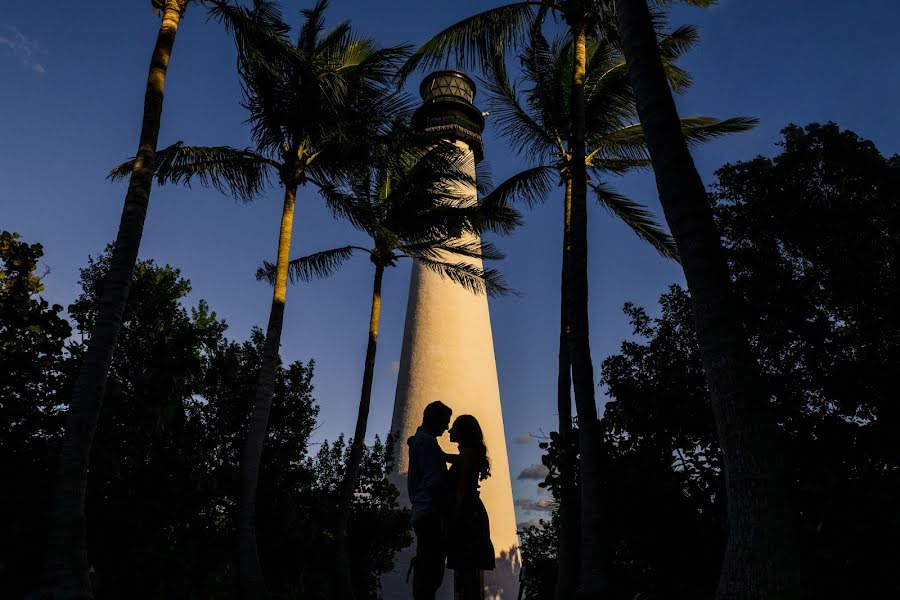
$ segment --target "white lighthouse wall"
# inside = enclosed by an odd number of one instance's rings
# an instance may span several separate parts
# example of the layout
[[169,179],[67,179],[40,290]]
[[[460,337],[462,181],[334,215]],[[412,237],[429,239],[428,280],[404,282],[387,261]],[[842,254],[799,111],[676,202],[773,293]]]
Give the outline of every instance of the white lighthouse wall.
[[[489,600],[516,600],[518,591],[519,557],[515,515],[487,297],[473,293],[417,262],[412,271],[404,335],[391,431],[397,436],[394,477],[401,494],[401,505],[409,506],[406,485],[408,466],[408,448],[406,441],[421,423],[423,411],[427,404],[438,399],[452,408],[454,418],[463,414],[473,414],[482,426],[491,464],[491,477],[481,483],[481,497],[489,514],[492,540],[497,554],[497,566],[494,572],[485,572],[485,598]],[[413,550],[401,553],[395,572],[385,576],[382,583],[385,600],[411,599],[411,582],[406,584],[405,577]],[[448,571],[438,599],[452,599],[452,572]],[[459,452],[446,434],[438,441],[447,453]],[[474,190],[459,190],[462,196],[474,197]],[[468,151],[464,143],[457,143]]]

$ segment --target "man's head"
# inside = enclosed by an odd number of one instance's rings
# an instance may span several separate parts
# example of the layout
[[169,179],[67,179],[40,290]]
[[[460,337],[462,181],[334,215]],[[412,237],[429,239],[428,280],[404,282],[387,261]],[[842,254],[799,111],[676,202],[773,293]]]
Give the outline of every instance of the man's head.
[[439,401],[434,401],[425,407],[423,415],[423,427],[430,433],[436,436],[441,436],[448,429],[452,414],[452,409],[446,405]]

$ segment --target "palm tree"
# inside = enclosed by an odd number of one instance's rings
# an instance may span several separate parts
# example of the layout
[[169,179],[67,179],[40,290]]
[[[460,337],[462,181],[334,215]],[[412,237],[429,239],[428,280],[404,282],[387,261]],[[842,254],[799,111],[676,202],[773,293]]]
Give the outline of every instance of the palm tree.
[[151,58],[145,93],[142,123],[136,157],[128,174],[129,183],[107,277],[104,282],[102,298],[66,416],[65,433],[60,454],[51,506],[42,588],[36,595],[53,598],[93,598],[89,575],[85,534],[86,529],[84,507],[89,456],[105,390],[108,373],[127,301],[149,201],[161,118],[167,70],[179,24],[189,0],[152,0],[153,9],[163,16]]
[[[637,116],[625,63],[612,35],[602,36],[595,22],[591,42],[583,40],[583,76],[576,79],[579,37],[570,34],[549,45],[541,33],[542,12],[554,8],[545,3],[537,15],[530,10],[534,3],[496,8],[453,27],[435,37],[414,55],[408,66],[455,48],[472,52],[477,58],[493,52],[484,65],[492,94],[491,111],[503,134],[510,138],[518,153],[527,152],[540,163],[508,179],[493,194],[523,195],[534,201],[543,200],[557,179],[564,187],[564,245],[561,290],[561,328],[558,385],[558,404],[561,439],[572,436],[570,389],[574,378],[581,453],[581,528],[574,510],[573,481],[562,481],[560,548],[560,570],[556,598],[570,598],[578,575],[575,538],[581,530],[582,593],[588,597],[601,592],[607,586],[603,541],[603,496],[599,440],[594,430],[598,418],[593,393],[593,372],[587,335],[586,208],[579,200],[580,178],[600,203],[667,258],[677,258],[674,244],[643,206],[616,193],[601,180],[604,173],[621,173],[650,165]],[[479,46],[478,28],[503,38],[503,20],[508,18],[506,36],[517,29],[530,31],[529,41],[519,58],[528,88],[524,107],[514,86],[510,84],[496,46]],[[684,90],[692,83],[688,74],[676,66],[674,61],[698,39],[692,27],[681,27],[659,41],[658,51],[664,60],[669,81],[676,90]],[[752,127],[756,121],[742,117],[721,121],[706,117],[682,119],[681,128],[692,143]],[[553,10],[596,10],[591,19],[598,21],[603,7],[558,3]],[[659,19],[655,26],[662,28],[666,23]]]
[[[567,328],[565,307],[570,301],[567,286],[570,245],[572,178],[569,126],[572,120],[570,98],[572,59],[572,39],[562,36],[549,45],[539,27],[534,27],[519,59],[526,88],[524,107],[514,84],[510,83],[502,60],[498,60],[488,72],[487,88],[491,94],[490,109],[502,134],[509,138],[519,153],[527,152],[538,164],[515,175],[499,186],[494,194],[521,195],[532,202],[544,201],[557,180],[564,188],[564,220],[558,388],[558,406],[561,446],[568,449],[572,433],[570,364],[566,342]],[[666,257],[677,260],[674,243],[643,206],[614,192],[601,180],[606,173],[620,174],[650,165],[637,116],[624,58],[609,38],[600,35],[588,45],[586,71],[586,137],[589,150],[585,163],[591,175],[591,188],[598,202]],[[578,577],[578,516],[573,473],[562,473],[560,494],[559,571],[555,596],[559,599],[572,598]],[[666,73],[673,88],[682,92],[692,83],[689,76],[673,62],[696,42],[698,35],[694,27],[684,26],[677,29],[660,41],[659,52],[665,59]],[[720,135],[746,130],[756,124],[754,119],[737,118],[720,121],[706,116],[681,120],[682,132],[691,143],[699,143]],[[596,413],[578,414],[583,419],[596,420]]]
[[[338,599],[349,600],[353,598],[348,527],[357,480],[364,450],[377,345],[383,273],[403,258],[411,258],[477,294],[502,295],[508,291],[496,270],[483,268],[482,259],[496,260],[503,257],[491,244],[480,241],[479,234],[485,229],[507,231],[518,224],[518,214],[502,206],[479,205],[474,198],[460,198],[460,190],[475,189],[473,160],[451,143],[433,141],[411,134],[406,127],[399,125],[374,147],[369,166],[356,170],[346,186],[319,188],[329,205],[345,206],[344,215],[351,224],[372,238],[371,248],[349,245],[317,253],[290,261],[291,279],[304,281],[331,275],[355,252],[367,254],[375,267],[367,347],[357,419],[347,464],[339,489],[339,508],[336,530],[337,552],[337,572],[335,578]],[[277,272],[275,266],[267,263],[256,275],[273,283]]]
[[[255,148],[191,147],[178,142],[161,152],[155,175],[160,183],[191,183],[195,180],[246,201],[254,200],[276,174],[283,190],[283,207],[278,240],[274,287],[249,433],[241,462],[241,486],[238,517],[239,569],[242,596],[249,600],[268,596],[259,563],[255,525],[256,495],[260,462],[273,396],[287,290],[288,266],[297,190],[309,183],[320,187],[332,184],[360,153],[360,149],[399,112],[407,108],[404,98],[390,86],[400,62],[410,54],[406,46],[382,48],[370,39],[357,38],[346,21],[325,33],[323,19],[328,0],[318,0],[313,8],[302,11],[304,19],[295,43],[277,5],[263,0],[255,0],[250,8],[218,3],[212,12],[215,18],[222,20],[234,36],[238,52],[238,68]],[[127,163],[110,173],[115,179],[131,164]],[[339,214],[344,208],[334,205],[330,207]]]
[[[711,394],[711,401],[723,454],[728,506],[728,539],[716,597],[720,600],[760,598],[801,598],[807,595],[801,554],[798,550],[788,492],[788,478],[778,428],[733,295],[729,272],[704,185],[696,169],[678,124],[678,114],[657,53],[650,11],[645,0],[615,0],[615,6],[622,45],[654,169],[660,201],[677,244],[691,296],[701,356]],[[698,4],[713,4],[710,0]]]

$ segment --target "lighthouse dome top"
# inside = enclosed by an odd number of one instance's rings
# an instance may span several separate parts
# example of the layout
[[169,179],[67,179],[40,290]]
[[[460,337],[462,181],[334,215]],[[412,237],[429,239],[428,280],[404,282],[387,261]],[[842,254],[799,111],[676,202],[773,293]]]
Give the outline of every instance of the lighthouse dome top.
[[420,86],[420,94],[424,102],[441,98],[453,98],[462,100],[469,103],[473,102],[476,91],[476,86],[473,80],[463,73],[455,70],[445,70],[431,73],[423,80]]
[[484,114],[473,104],[476,88],[474,81],[463,73],[453,70],[444,70],[434,72],[425,77],[419,87],[423,102],[413,115],[412,124],[418,130],[438,138],[463,141],[468,144],[474,153],[476,161],[483,159],[483,144],[481,133],[484,127]]

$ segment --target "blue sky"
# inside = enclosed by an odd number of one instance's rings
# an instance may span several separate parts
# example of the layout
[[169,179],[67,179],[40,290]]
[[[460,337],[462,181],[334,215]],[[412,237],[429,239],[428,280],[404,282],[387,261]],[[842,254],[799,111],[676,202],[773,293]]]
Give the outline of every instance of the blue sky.
[[[78,269],[115,237],[125,186],[104,181],[107,170],[135,152],[147,66],[158,26],[148,1],[100,0],[89,5],[49,0],[4,4],[0,12],[0,224],[45,247],[46,299],[66,305],[76,297]],[[824,0],[725,0],[710,10],[675,8],[673,21],[699,25],[703,40],[681,63],[695,76],[695,86],[677,101],[682,115],[755,116],[762,120],[757,130],[706,145],[694,157],[706,183],[721,164],[774,153],[779,130],[787,124],[832,120],[875,142],[886,155],[900,151],[900,39],[895,30],[900,4],[889,0],[863,0],[853,3]],[[539,435],[554,428],[561,217],[558,198],[526,214],[526,225],[509,238],[496,240],[510,257],[500,267],[521,296],[491,300],[492,323],[513,477],[539,461],[540,451],[527,433]],[[178,266],[193,285],[191,303],[202,297],[229,323],[231,337],[244,339],[253,325],[265,325],[271,292],[252,278],[257,265],[274,254],[280,208],[277,188],[253,206],[242,206],[212,191],[154,188],[141,251],[143,257]],[[322,411],[316,442],[353,428],[364,354],[371,274],[369,261],[359,259],[331,279],[289,289],[282,356],[287,360],[316,358],[316,396]],[[160,143],[225,144],[241,147],[249,144],[230,38],[194,6],[181,25],[169,72]],[[590,217],[591,336],[597,381],[602,360],[632,334],[620,307],[628,300],[655,309],[656,298],[671,283],[683,280],[678,266],[665,262],[599,208]],[[499,2],[459,0],[373,2],[334,0],[327,15],[330,24],[349,18],[357,29],[386,43],[419,43],[449,24]],[[407,264],[386,275],[379,350],[369,431],[373,434],[388,431],[401,343],[409,269]],[[360,239],[352,229],[330,219],[312,188],[300,191],[294,235],[294,256]],[[497,182],[523,165],[493,133],[489,117],[485,153]],[[618,189],[660,212],[651,174],[644,173],[611,181]],[[514,480],[515,497],[532,501],[538,496],[535,479]],[[310,3],[285,2],[287,16]],[[521,518],[535,518],[540,512],[520,512]]]

